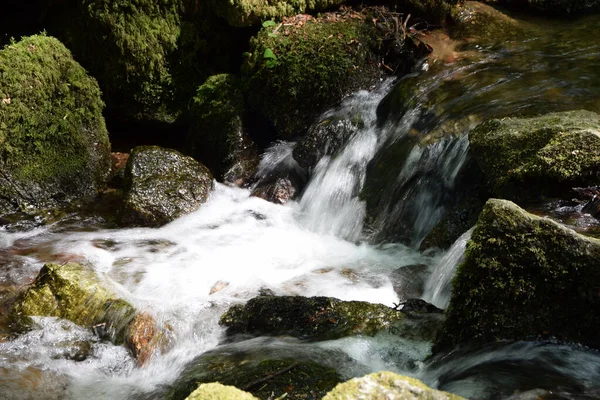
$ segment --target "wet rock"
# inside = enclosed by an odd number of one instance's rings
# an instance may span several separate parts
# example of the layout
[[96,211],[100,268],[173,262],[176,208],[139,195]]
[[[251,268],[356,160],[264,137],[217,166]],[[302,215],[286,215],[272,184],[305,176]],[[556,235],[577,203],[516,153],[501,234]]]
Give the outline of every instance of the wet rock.
[[461,343],[488,342],[537,338],[550,338],[579,343],[598,348],[600,344],[597,334],[597,327],[600,322],[600,300],[598,296],[600,277],[600,240],[581,235],[551,220],[529,214],[510,201],[491,199],[483,209],[466,251],[464,262],[459,266],[453,282],[453,291],[443,331],[438,337],[435,348],[439,349]]
[[322,399],[325,400],[356,400],[360,399],[413,400],[438,400],[460,400],[462,397],[449,393],[432,389],[416,379],[400,375],[390,372],[384,371],[352,379],[337,386]]
[[52,316],[67,319],[79,325],[99,330],[114,342],[123,343],[125,330],[134,316],[136,311],[130,304],[119,298],[101,282],[93,270],[73,262],[61,265],[49,263],[44,265],[34,282],[15,304],[12,311],[13,318],[22,324],[28,322],[26,317],[35,316]]
[[513,6],[528,9],[529,9],[535,12],[540,11],[546,12],[550,14],[555,14],[560,15],[567,13],[579,14],[592,11],[597,10],[600,4],[597,0],[526,0],[528,1],[520,0],[505,0],[500,2]]
[[394,290],[401,301],[411,298],[418,298],[423,294],[424,286],[427,278],[428,266],[424,264],[418,264],[416,265],[410,265],[399,268],[394,271],[391,276],[391,279]]
[[228,386],[217,383],[206,383],[200,385],[197,389],[188,396],[185,400],[258,400],[257,398],[246,392],[240,390],[232,386]]
[[286,204],[289,200],[294,200],[299,192],[290,179],[286,178],[278,178],[273,182],[260,184],[252,191],[251,195],[257,197],[261,198],[270,202],[278,204]]
[[206,164],[219,180],[239,185],[246,183],[252,176],[259,162],[258,150],[244,129],[243,122],[246,112],[242,92],[235,76],[228,74],[210,76],[198,89],[192,103],[190,110],[192,118],[192,125],[187,135],[187,147],[190,155]]
[[124,192],[124,214],[123,218],[125,222],[154,226],[165,224],[180,216],[196,210],[206,201],[210,192],[213,188],[213,177],[207,168],[190,157],[185,156],[174,150],[161,148],[156,146],[143,146],[134,148],[128,161],[125,174],[126,184]]
[[600,189],[599,185],[594,187],[584,188],[574,188],[572,189],[585,199],[587,199],[587,201],[583,207],[581,212],[589,214],[595,218],[600,219]]
[[[234,386],[261,399],[274,398],[283,396],[287,399],[300,399],[318,400],[342,380],[335,369],[322,363],[325,358],[332,363],[340,356],[331,351],[313,349],[308,352],[298,343],[277,342],[273,343],[258,339],[218,348],[203,354],[188,364],[165,397],[170,400],[185,399],[188,394],[198,387],[199,383],[214,382]],[[344,362],[352,362],[345,357]]]
[[351,136],[357,132],[362,127],[363,122],[358,114],[355,119],[348,119],[334,115],[329,118],[320,121],[310,127],[306,136],[299,140],[293,150],[293,157],[302,168],[314,167],[323,155],[334,155],[341,149]]
[[357,301],[342,301],[334,298],[326,297],[278,296],[259,296],[250,300],[244,305],[234,305],[225,313],[221,316],[220,324],[226,326],[228,335],[244,333],[256,335],[267,335],[271,336],[284,335],[314,340],[334,339],[354,335],[373,335],[405,317],[402,313],[384,305]]
[[384,8],[375,8],[360,13],[349,10],[324,14],[316,18],[311,17],[299,22],[295,20],[286,25],[265,26],[250,42],[249,58],[242,68],[243,81],[247,88],[248,107],[259,112],[273,124],[280,138],[289,139],[303,136],[313,121],[326,110],[337,103],[347,94],[361,88],[368,88],[379,80],[382,75],[389,73],[380,63],[392,45],[402,48],[402,57],[395,59],[396,64],[389,66],[391,70],[400,75],[410,70],[425,50],[410,38],[399,33],[393,18],[379,18],[380,24],[373,24],[373,19],[386,12]]
[[168,339],[164,330],[159,329],[153,317],[146,313],[137,313],[128,325],[125,335],[125,342],[127,346],[132,352],[139,366],[143,366],[149,361],[153,354],[162,352],[167,345]]
[[46,370],[33,366],[29,366],[23,369],[0,367],[0,398],[7,399],[30,400],[46,399],[49,400],[59,400],[69,398],[69,380],[67,376],[59,375],[55,372]]
[[111,155],[111,172],[109,181],[109,185],[114,188],[122,188],[124,185],[125,170],[130,153],[112,152]]
[[516,20],[488,5],[477,1],[465,1],[454,8],[452,16],[452,23],[450,30],[452,37],[463,39],[474,39],[490,41],[507,40],[523,37],[524,31],[523,24]]
[[490,189],[497,196],[514,200],[538,199],[542,196],[559,196],[575,186],[590,186],[596,183],[600,176],[600,115],[589,111],[571,111],[567,112],[552,113],[532,118],[515,118],[495,119],[482,124],[469,133],[471,153],[482,171]]
[[18,210],[33,212],[95,195],[106,183],[110,166],[110,145],[102,113],[103,106],[98,85],[74,59],[69,51],[58,40],[43,35],[26,37],[0,51],[0,214]]

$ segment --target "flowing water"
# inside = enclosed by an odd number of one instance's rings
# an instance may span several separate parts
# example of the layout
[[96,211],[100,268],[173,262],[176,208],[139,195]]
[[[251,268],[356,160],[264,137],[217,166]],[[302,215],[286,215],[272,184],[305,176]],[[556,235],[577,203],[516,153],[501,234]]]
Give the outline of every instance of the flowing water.
[[[528,21],[529,33],[520,39],[462,43],[453,62],[429,64],[396,85],[385,81],[377,91],[356,93],[330,114],[360,116],[364,124],[335,155],[323,157],[312,172],[300,201],[278,206],[250,196],[249,190],[217,185],[208,202],[197,211],[160,228],[112,228],[100,218],[84,218],[74,213],[51,224],[40,221],[5,225],[0,232],[0,297],[32,281],[44,262],[74,260],[92,266],[125,299],[170,327],[171,348],[140,369],[124,348],[104,342],[89,331],[55,318],[38,318],[36,329],[15,337],[8,334],[0,321],[0,398],[15,399],[39,398],[106,399],[163,398],[163,388],[174,381],[192,358],[218,347],[224,335],[217,318],[233,304],[242,303],[268,289],[278,295],[322,295],[394,305],[403,294],[394,292],[394,270],[422,264],[430,276],[423,296],[441,307],[448,305],[449,282],[469,234],[465,234],[448,252],[418,251],[417,246],[446,211],[447,203],[456,195],[458,178],[468,159],[468,130],[485,118],[583,108],[600,112],[600,16],[571,21]],[[242,352],[257,349],[302,354],[337,368],[344,378],[386,369],[416,376],[428,384],[475,398],[507,398],[518,392],[534,397],[553,391],[555,398],[593,398],[600,393],[600,354],[587,349],[555,343],[519,342],[476,348],[463,348],[428,360],[431,342],[413,336],[384,334],[371,338],[349,338],[310,344],[283,338],[271,339],[257,338],[232,345]],[[278,143],[265,154],[259,173],[266,177],[276,169],[299,170],[291,157],[292,143]],[[395,160],[390,179],[376,197],[379,207],[371,214],[364,193],[380,161],[387,159]],[[410,106],[382,118],[376,110],[387,94],[410,80]]]

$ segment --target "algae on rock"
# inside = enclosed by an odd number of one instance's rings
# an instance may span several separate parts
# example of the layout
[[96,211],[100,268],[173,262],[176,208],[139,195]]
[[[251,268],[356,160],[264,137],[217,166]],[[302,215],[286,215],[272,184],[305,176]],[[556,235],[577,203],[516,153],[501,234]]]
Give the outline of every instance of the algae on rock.
[[323,398],[323,400],[356,400],[360,399],[379,400],[462,400],[462,397],[449,393],[430,388],[417,379],[396,374],[392,372],[384,371],[349,380],[338,385]]
[[97,83],[72,57],[70,52],[55,38],[39,35],[24,38],[20,41],[9,45],[0,51],[0,214],[18,209],[51,207],[80,198],[95,195],[105,184],[110,168],[110,145],[102,113],[103,104]]
[[188,400],[258,400],[257,398],[248,393],[231,386],[223,385],[217,382],[215,383],[206,383],[202,384],[185,399]]
[[368,335],[372,336],[404,318],[404,314],[382,304],[375,304],[357,301],[342,301],[334,298],[326,297],[278,296],[259,296],[250,300],[244,305],[234,305],[221,317],[220,324],[226,326],[228,335],[243,333],[265,335],[288,335],[296,337],[315,340],[334,339],[354,335]]
[[600,347],[597,331],[600,321],[600,240],[583,236],[551,220],[529,214],[510,201],[490,199],[484,207],[467,248],[464,261],[458,268],[453,283],[453,292],[447,314],[447,319],[435,346],[439,349],[465,342],[491,342],[499,340],[512,340],[550,338],[581,343],[596,348]]
[[589,111],[580,110],[547,114],[539,117],[494,119],[480,125],[469,133],[471,152],[485,176],[491,190],[498,196],[510,199],[537,199],[541,196],[557,196],[575,186],[593,186],[600,177],[600,115]]

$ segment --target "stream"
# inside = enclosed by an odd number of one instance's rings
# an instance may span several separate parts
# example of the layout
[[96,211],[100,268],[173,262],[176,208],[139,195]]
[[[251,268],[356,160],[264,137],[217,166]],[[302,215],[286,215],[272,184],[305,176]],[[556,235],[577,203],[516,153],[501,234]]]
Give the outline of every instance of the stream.
[[[283,206],[250,196],[250,190],[216,184],[213,194],[199,210],[159,228],[114,228],[99,216],[71,213],[50,224],[37,220],[0,226],[0,301],[11,288],[32,282],[44,262],[73,260],[88,265],[116,286],[123,298],[170,328],[171,349],[140,368],[125,348],[102,341],[90,331],[56,318],[36,318],[38,328],[14,337],[5,332],[0,320],[0,399],[159,399],[192,359],[220,345],[224,332],[217,320],[231,305],[243,303],[267,289],[277,295],[330,296],[345,300],[360,300],[394,306],[401,294],[395,292],[394,271],[407,266],[425,265],[423,298],[441,308],[448,306],[452,276],[471,232],[467,232],[447,251],[417,249],[446,211],[447,200],[456,194],[458,176],[468,161],[468,131],[486,118],[531,115],[582,108],[600,113],[600,15],[572,20],[523,20],[527,34],[518,39],[458,42],[453,61],[430,61],[399,82],[386,81],[373,91],[361,91],[351,96],[328,114],[360,116],[363,124],[334,156],[324,156],[312,171],[301,198]],[[470,398],[487,399],[577,399],[600,398],[600,353],[575,345],[547,342],[517,342],[459,349],[430,358],[431,342],[386,335],[307,343],[281,338],[266,341],[262,337],[235,344],[240,349],[265,348],[301,353],[335,367],[344,379],[386,369],[421,379],[425,384]],[[372,161],[391,156],[404,147],[405,158],[381,194],[377,211],[371,214],[360,193],[369,183]],[[294,144],[281,142],[266,151],[258,173],[266,175],[275,168],[297,168],[290,154]],[[377,110],[385,96],[407,84],[413,90],[411,105],[382,119]],[[571,223],[580,230],[597,229],[598,222],[577,214]]]

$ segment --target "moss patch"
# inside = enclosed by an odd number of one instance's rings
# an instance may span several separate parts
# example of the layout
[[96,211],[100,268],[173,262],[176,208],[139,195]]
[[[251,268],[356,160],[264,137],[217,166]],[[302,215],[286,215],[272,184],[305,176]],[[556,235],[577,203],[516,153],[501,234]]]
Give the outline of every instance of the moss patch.
[[75,197],[94,195],[104,184],[110,168],[110,145],[104,121],[101,114],[103,106],[98,85],[72,57],[70,52],[56,39],[42,35],[23,38],[20,42],[9,45],[0,51],[0,213],[12,208],[29,206],[42,207],[61,201],[68,201]]
[[543,338],[557,338],[561,340],[573,341],[600,348],[596,327],[600,322],[600,300],[598,296],[600,277],[600,240],[585,237],[550,220],[530,215],[510,201],[491,199],[487,203],[482,212],[467,248],[464,262],[460,265],[453,281],[453,292],[443,331],[438,339],[437,348],[468,342],[489,342],[506,339],[511,340]]
[[188,396],[185,400],[257,400],[257,398],[248,393],[231,386],[223,385],[219,383],[206,383],[200,385],[197,389]]

